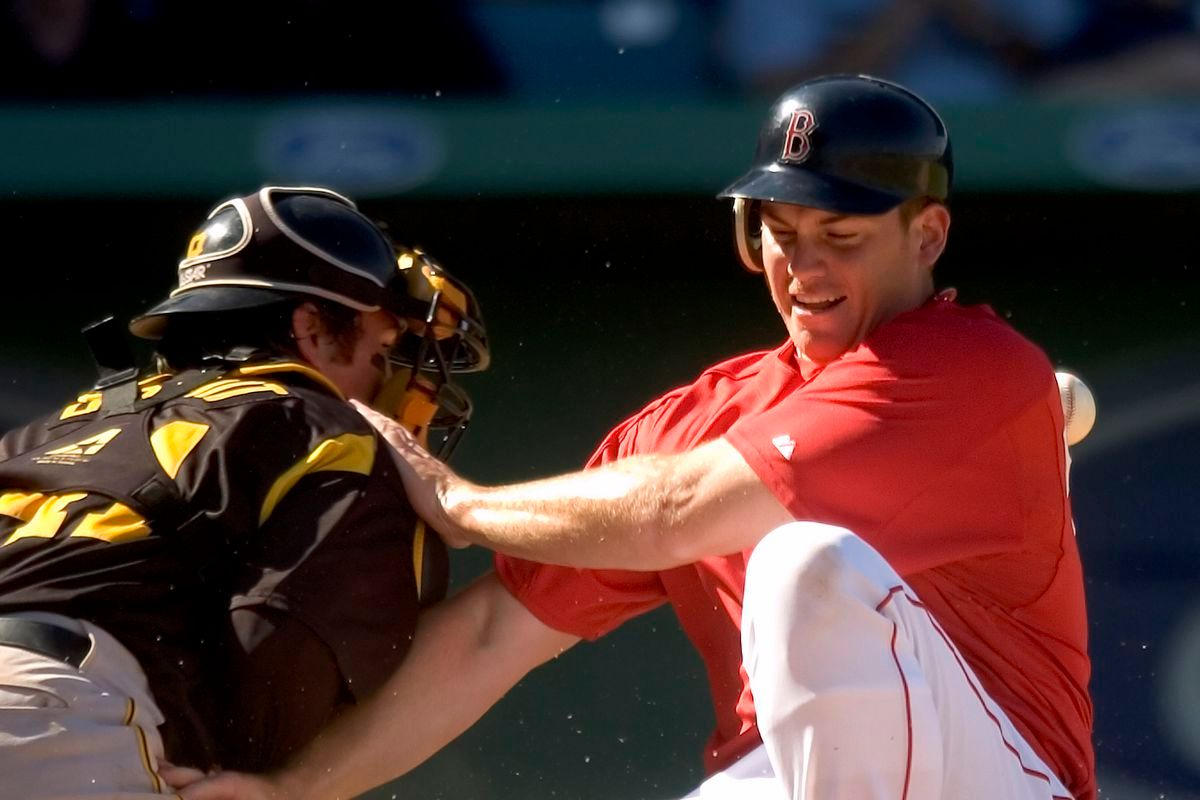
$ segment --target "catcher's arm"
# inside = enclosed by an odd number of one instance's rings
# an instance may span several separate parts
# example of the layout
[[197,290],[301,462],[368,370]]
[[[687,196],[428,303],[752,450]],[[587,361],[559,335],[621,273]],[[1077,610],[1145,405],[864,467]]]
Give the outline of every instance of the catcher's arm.
[[[195,782],[181,792],[185,800],[290,800],[350,798],[413,769],[470,726],[528,671],[571,647],[579,639],[545,626],[511,595],[491,572],[456,597],[422,614],[411,650],[402,665],[369,701],[347,711],[282,771],[258,778],[229,772]],[[163,776],[178,787],[200,776],[185,770],[166,770]]]

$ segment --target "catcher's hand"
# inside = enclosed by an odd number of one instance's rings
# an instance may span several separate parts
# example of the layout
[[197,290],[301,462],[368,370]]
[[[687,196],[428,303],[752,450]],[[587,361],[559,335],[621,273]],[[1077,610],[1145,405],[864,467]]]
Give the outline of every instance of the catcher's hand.
[[181,767],[160,761],[158,772],[160,776],[177,791],[184,800],[280,800],[292,796],[266,778],[233,772],[209,774],[193,768]]

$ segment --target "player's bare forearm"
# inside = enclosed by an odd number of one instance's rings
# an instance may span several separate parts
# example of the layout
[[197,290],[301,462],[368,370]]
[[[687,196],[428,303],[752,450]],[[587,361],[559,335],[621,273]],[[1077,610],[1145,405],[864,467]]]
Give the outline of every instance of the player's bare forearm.
[[675,560],[669,551],[669,532],[681,519],[695,487],[685,478],[675,480],[669,489],[663,485],[664,459],[652,456],[629,459],[615,466],[525,483],[485,488],[459,479],[448,480],[443,495],[443,510],[450,524],[464,540],[509,554],[549,563],[599,567],[626,566],[625,561],[654,568],[664,566]]
[[377,428],[397,453],[406,491],[417,512],[452,545],[477,544],[500,552],[546,563],[589,568],[620,568],[650,571],[674,567],[706,556],[728,554],[753,547],[764,534],[793,517],[761,482],[734,447],[721,438],[677,455],[648,455],[622,459],[594,469],[526,483],[487,487],[465,480],[421,448],[408,432],[391,420],[360,405],[359,411]]
[[538,561],[577,567],[653,570],[670,568],[705,557],[749,549],[769,530],[792,519],[790,513],[769,492],[732,446],[720,439],[684,454],[639,456],[620,460],[598,468],[533,482],[486,488],[455,478],[447,479],[442,497],[444,516],[463,539],[498,551]]
[[467,729],[529,670],[573,645],[578,639],[544,626],[513,598],[491,572],[462,593],[423,615],[411,648],[400,668],[370,699],[346,712],[304,750],[286,769],[269,777],[266,791],[256,778],[255,793],[203,794],[203,787],[184,790],[185,799],[285,797],[291,800],[346,800],[411,770]]

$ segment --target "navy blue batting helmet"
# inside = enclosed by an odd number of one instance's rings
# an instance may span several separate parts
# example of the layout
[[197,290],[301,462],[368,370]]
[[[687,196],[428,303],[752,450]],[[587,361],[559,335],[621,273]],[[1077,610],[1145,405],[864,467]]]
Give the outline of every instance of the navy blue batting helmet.
[[739,256],[750,271],[762,271],[760,232],[757,208],[759,201],[782,202],[850,214],[881,214],[912,198],[927,197],[943,203],[949,198],[953,169],[950,139],[945,124],[932,106],[910,90],[893,83],[863,75],[836,75],[814,78],[791,88],[776,100],[760,132],[752,167],[718,196],[733,199]]

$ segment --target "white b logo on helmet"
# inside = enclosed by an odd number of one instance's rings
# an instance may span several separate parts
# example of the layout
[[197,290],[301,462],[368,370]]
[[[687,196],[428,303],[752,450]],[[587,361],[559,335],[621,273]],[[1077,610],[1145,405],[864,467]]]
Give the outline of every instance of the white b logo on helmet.
[[812,147],[810,134],[817,126],[814,114],[809,109],[797,109],[792,112],[791,119],[785,135],[782,151],[779,161],[783,163],[794,164],[801,164],[809,157]]

